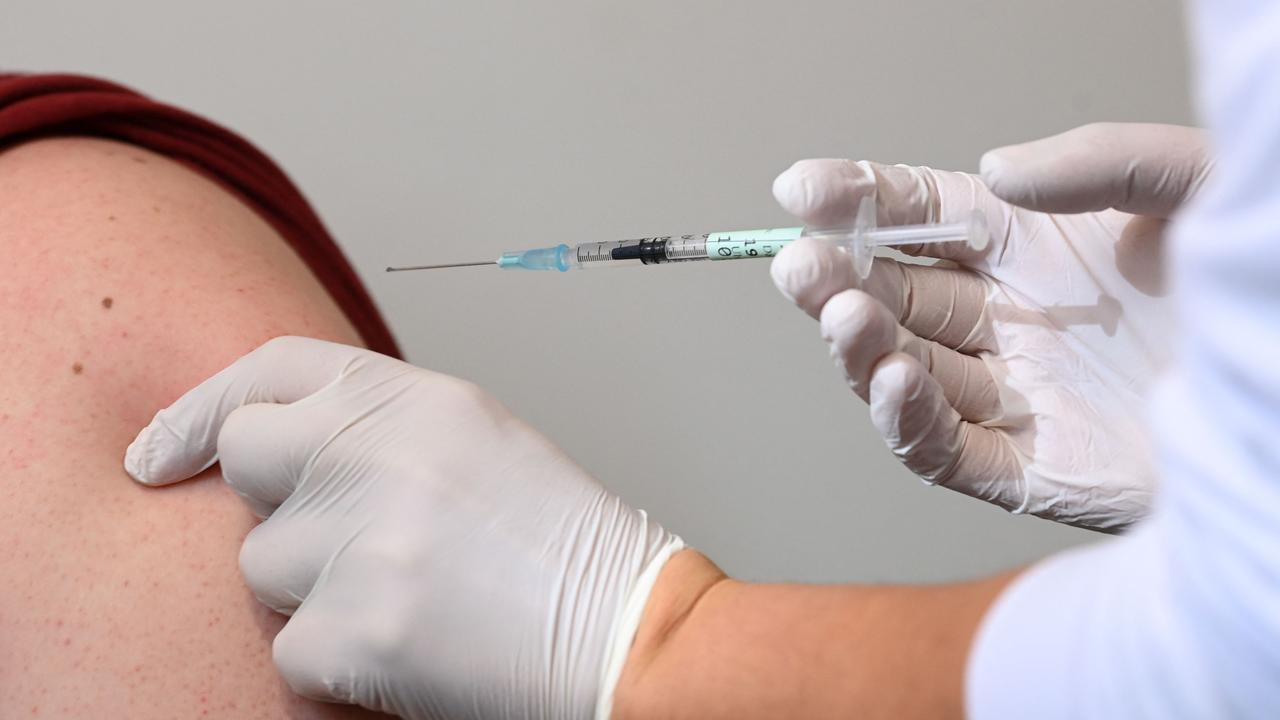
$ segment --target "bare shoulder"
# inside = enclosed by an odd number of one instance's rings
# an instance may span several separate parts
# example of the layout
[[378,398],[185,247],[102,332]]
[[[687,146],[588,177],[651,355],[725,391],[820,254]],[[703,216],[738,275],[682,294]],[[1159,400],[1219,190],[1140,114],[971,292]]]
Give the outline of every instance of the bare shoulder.
[[[86,379],[112,368],[116,383],[169,381],[163,389],[174,395],[273,334],[308,334],[349,343],[358,343],[354,332],[323,289],[269,225],[245,205],[211,181],[169,159],[129,145],[97,139],[61,138],[26,143],[0,153],[0,292],[0,342],[21,344],[26,370],[56,381],[78,362]],[[43,340],[39,353],[33,352],[32,335]]]
[[357,336],[327,294],[269,225],[217,184],[173,161],[127,144],[67,137],[30,142],[0,151],[0,510],[0,714],[6,717],[325,717],[354,710],[302,701],[289,693],[270,664],[270,641],[284,620],[257,605],[244,587],[237,568],[238,546],[254,520],[213,472],[170,489],[151,490],[133,485],[121,468],[124,447],[153,414],[195,384],[272,336],[297,333],[357,345]]

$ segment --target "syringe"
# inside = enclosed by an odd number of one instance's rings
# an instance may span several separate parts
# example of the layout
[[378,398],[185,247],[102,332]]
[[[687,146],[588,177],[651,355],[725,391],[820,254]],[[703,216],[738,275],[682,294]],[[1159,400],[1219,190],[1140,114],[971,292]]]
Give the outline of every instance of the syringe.
[[704,260],[724,260],[775,256],[783,247],[802,237],[812,237],[832,243],[848,252],[859,276],[864,278],[869,275],[876,248],[926,243],[965,242],[975,250],[985,249],[989,241],[989,229],[984,215],[975,209],[966,222],[876,227],[875,202],[869,197],[863,199],[852,227],[828,229],[798,227],[649,237],[630,240],[587,243],[572,246],[568,244],[503,253],[497,260],[418,266],[388,267],[386,272],[492,265],[503,269],[552,270],[567,271],[571,269],[622,265],[637,261],[645,265]]

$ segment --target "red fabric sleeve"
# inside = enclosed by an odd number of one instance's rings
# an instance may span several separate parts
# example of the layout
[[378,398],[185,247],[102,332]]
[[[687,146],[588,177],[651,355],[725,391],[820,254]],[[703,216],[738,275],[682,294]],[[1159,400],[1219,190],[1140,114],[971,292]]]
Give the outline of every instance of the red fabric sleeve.
[[256,211],[283,237],[341,308],[371,349],[395,357],[401,357],[395,340],[358,276],[301,193],[271,159],[234,133],[186,111],[150,99],[130,89],[98,79],[72,75],[0,75],[0,147],[41,136],[70,135],[100,137],[130,143],[179,161],[218,183]]

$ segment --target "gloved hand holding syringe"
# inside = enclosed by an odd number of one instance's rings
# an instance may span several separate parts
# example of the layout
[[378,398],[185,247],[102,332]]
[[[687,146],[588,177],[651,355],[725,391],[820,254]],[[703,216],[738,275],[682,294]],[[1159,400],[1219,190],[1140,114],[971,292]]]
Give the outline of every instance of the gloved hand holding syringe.
[[971,248],[982,251],[990,241],[986,217],[978,210],[973,211],[966,222],[876,227],[876,202],[868,196],[861,203],[852,227],[825,229],[798,227],[652,237],[629,240],[587,243],[571,246],[567,244],[503,253],[497,260],[422,266],[388,267],[387,272],[492,265],[503,269],[552,270],[566,271],[575,268],[612,266],[627,261],[638,261],[644,265],[703,260],[724,260],[775,256],[783,247],[804,236],[828,241],[849,253],[859,277],[865,278],[870,274],[875,248],[928,243],[964,242]]

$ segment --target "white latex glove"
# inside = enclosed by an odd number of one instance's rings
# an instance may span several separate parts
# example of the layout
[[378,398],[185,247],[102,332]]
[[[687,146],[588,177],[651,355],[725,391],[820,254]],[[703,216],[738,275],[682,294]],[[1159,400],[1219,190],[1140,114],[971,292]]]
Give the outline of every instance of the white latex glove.
[[154,486],[189,478],[220,459],[225,479],[265,521],[247,536],[239,559],[246,582],[263,604],[292,617],[274,641],[274,661],[295,692],[312,698],[351,703],[412,718],[582,718],[608,714],[611,692],[657,572],[682,542],[602,487],[553,445],[476,387],[366,350],[291,336],[268,342],[159,412],[126,452],[125,468],[137,481]]
[[1162,125],[1097,124],[1047,139],[991,151],[982,158],[981,176],[843,160],[802,160],[776,179],[773,191],[782,206],[814,227],[848,223],[862,197],[875,193],[880,225],[963,220],[975,207],[986,214],[994,237],[981,253],[955,243],[903,248],[907,253],[950,261],[927,267],[878,258],[868,279],[859,282],[846,255],[815,240],[799,240],[779,254],[771,269],[776,284],[787,297],[820,321],[822,334],[854,392],[870,403],[872,421],[896,456],[921,478],[1012,510],[1106,531],[1120,530],[1147,512],[1155,480],[1144,431],[1143,397],[1171,347],[1170,306],[1161,296],[1161,235],[1167,218],[1198,190],[1213,165],[1200,130]]

